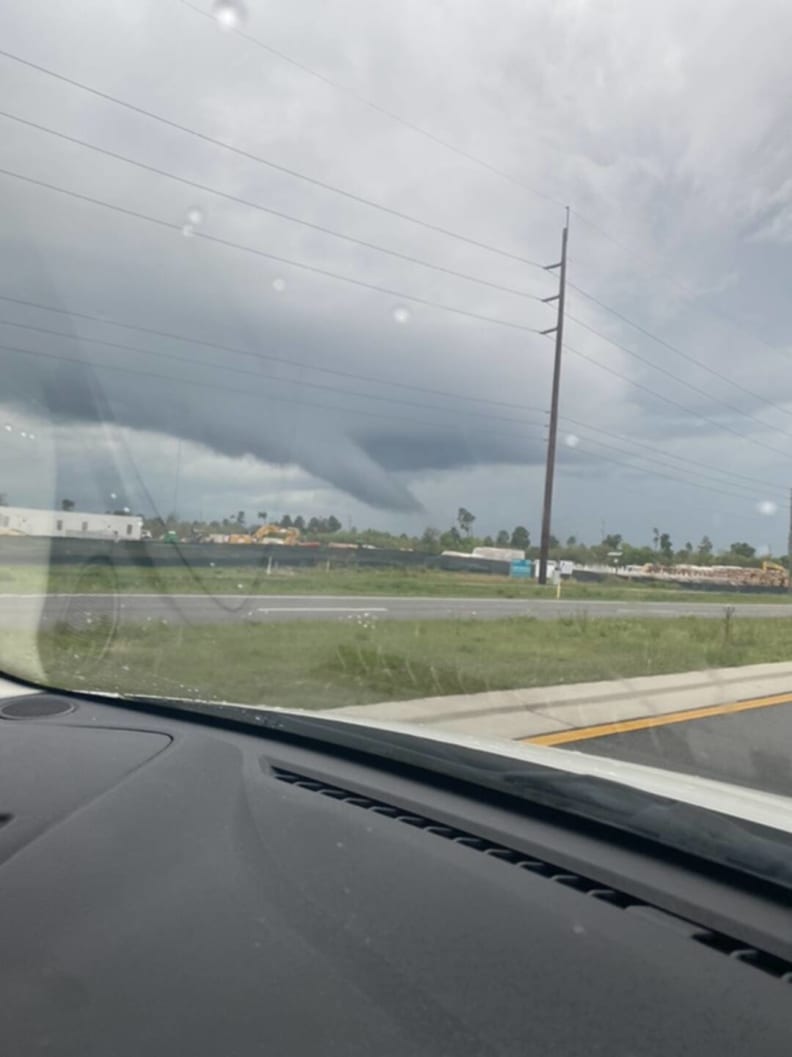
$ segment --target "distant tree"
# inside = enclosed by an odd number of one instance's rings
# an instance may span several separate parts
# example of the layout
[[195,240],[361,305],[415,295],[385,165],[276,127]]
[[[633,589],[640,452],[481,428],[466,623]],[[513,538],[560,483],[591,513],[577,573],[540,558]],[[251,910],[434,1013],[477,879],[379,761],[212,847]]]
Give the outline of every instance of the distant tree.
[[284,514],[281,519],[279,523],[280,527],[285,528],[290,528],[294,525],[291,516],[288,514]]
[[735,542],[730,545],[730,553],[736,556],[748,559],[754,558],[756,555],[756,549],[746,542]]
[[262,522],[266,523],[268,515],[268,511],[257,511],[257,518]]
[[243,510],[239,510],[236,516],[236,522],[240,527],[245,525],[245,513]]
[[653,542],[654,550],[657,551],[660,549],[660,534],[659,530],[656,526],[652,531],[653,537]]
[[305,518],[301,515],[297,515],[294,519],[292,523],[294,528],[298,529],[300,531],[304,531],[306,527]]
[[309,533],[318,533],[321,529],[321,523],[319,519],[315,517],[311,517],[307,524],[306,529]]
[[327,524],[327,532],[335,533],[341,530],[342,524],[339,519],[332,515],[327,518],[326,526]]
[[530,534],[524,526],[520,525],[515,527],[510,539],[510,545],[515,548],[524,550],[530,547]]
[[71,499],[65,498],[61,500],[61,510],[66,511],[71,511],[75,509],[75,502]]
[[483,538],[482,543],[483,546],[491,547],[495,545],[494,541],[492,536],[488,535]]
[[575,547],[578,543],[577,539],[575,535],[571,535],[567,538],[565,546],[570,547]]
[[549,548],[553,549],[560,547],[560,542],[556,536],[551,533],[548,538]]
[[697,557],[701,560],[707,560],[712,557],[713,549],[713,544],[710,538],[706,535],[702,537],[697,549]]
[[447,531],[441,535],[439,541],[443,549],[459,549],[462,542],[462,537],[460,532],[455,524]]
[[464,507],[459,507],[457,517],[457,522],[460,531],[465,537],[470,537],[473,525],[476,519],[474,515]]
[[7,506],[7,494],[3,492],[4,493],[0,493],[0,506]]
[[610,534],[605,536],[602,542],[607,549],[613,551],[619,550],[622,546],[623,538],[620,534]]
[[673,559],[673,547],[670,535],[667,533],[661,533],[659,541],[659,549],[664,558],[668,560]]
[[508,531],[504,529],[498,531],[496,538],[496,545],[500,547],[508,547],[510,543],[510,535]]
[[438,529],[427,526],[424,531],[419,542],[421,549],[431,553],[437,551],[439,546],[440,534]]

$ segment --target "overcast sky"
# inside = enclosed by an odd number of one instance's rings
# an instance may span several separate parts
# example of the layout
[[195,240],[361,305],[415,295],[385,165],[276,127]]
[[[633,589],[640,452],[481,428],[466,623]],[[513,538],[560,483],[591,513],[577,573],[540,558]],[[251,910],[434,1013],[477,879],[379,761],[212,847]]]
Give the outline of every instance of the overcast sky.
[[[720,546],[741,538],[778,551],[784,546],[792,418],[790,255],[792,208],[789,61],[792,9],[778,2],[587,0],[405,0],[389,4],[360,0],[247,0],[234,27],[221,26],[208,0],[27,0],[0,13],[2,252],[0,256],[0,490],[17,505],[50,506],[66,495],[88,509],[127,504],[142,512],[222,517],[235,511],[337,515],[343,522],[409,531],[451,524],[461,504],[475,512],[481,533],[523,522],[538,536],[552,361],[553,304],[557,278],[540,267],[558,260],[565,202],[571,206],[569,284],[554,532],[594,542],[604,530],[648,543],[655,525],[680,545],[708,533]],[[431,269],[398,254],[482,280]]]

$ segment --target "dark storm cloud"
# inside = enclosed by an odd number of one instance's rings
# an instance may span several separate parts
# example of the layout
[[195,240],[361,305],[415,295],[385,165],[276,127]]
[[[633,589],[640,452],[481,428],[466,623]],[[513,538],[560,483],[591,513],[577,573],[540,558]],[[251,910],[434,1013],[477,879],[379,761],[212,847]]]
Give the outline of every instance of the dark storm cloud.
[[[552,348],[550,340],[413,303],[407,295],[541,329],[553,324],[552,308],[421,268],[129,166],[0,117],[5,168],[170,224],[164,227],[0,175],[5,207],[0,290],[73,315],[0,302],[0,344],[29,350],[3,352],[4,402],[49,412],[78,429],[103,421],[283,467],[296,467],[371,505],[407,513],[420,507],[415,491],[428,475],[520,464],[540,470]],[[774,40],[743,55],[740,78],[722,79],[710,31],[716,21],[731,40],[742,40],[751,21],[738,5],[702,4],[691,22],[684,0],[665,5],[612,5],[507,3],[498,21],[479,9],[406,3],[387,11],[356,3],[344,14],[312,0],[262,7],[249,0],[249,29],[395,110],[414,116],[473,153],[594,217],[615,242],[601,239],[573,214],[571,275],[584,287],[659,330],[761,396],[788,403],[789,383],[775,370],[756,370],[756,353],[700,308],[723,297],[742,310],[739,236],[758,217],[763,241],[752,244],[752,274],[761,274],[769,237],[787,230],[782,179],[790,149],[780,138],[787,56]],[[172,2],[85,4],[78,13],[30,2],[3,25],[3,47],[175,120],[397,209],[545,263],[557,258],[561,211],[553,204],[468,163]],[[0,58],[0,88],[17,115],[209,186],[434,263],[540,296],[552,294],[554,280],[537,270],[409,224],[224,150]],[[564,364],[562,415],[708,459],[729,443],[729,464],[747,471],[767,466],[768,455],[719,427],[744,412],[761,418],[743,426],[760,437],[780,422],[757,399],[728,387],[575,297],[575,314],[680,376],[676,382],[571,325],[569,341],[600,364],[568,355]],[[559,462],[607,485],[609,470],[585,429],[562,421],[562,431],[578,437],[561,449]],[[201,239],[203,233],[401,293],[379,293]],[[147,328],[147,333],[79,318],[81,312]],[[690,382],[737,409],[712,409]],[[656,277],[659,262],[674,262],[674,283]],[[657,400],[646,386],[684,404],[689,413]],[[609,504],[632,511],[616,486]],[[789,316],[780,298],[770,308]]]

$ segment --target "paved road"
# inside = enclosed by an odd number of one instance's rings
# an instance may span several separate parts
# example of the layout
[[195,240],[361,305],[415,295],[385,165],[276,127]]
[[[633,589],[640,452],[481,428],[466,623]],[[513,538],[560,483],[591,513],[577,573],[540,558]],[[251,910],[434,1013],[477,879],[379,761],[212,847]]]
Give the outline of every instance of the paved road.
[[[491,619],[520,616],[548,619],[585,614],[591,618],[645,617],[668,618],[683,616],[722,618],[726,607],[718,602],[633,602],[611,601],[433,598],[365,596],[281,596],[243,595],[214,596],[195,594],[165,596],[155,595],[51,595],[44,598],[27,595],[0,595],[0,629],[26,626],[40,619],[45,627],[61,620],[94,619],[115,614],[123,622],[165,621],[178,624],[220,624],[243,622],[275,622],[301,620],[363,620],[368,618],[403,620],[463,618]],[[735,607],[739,619],[763,617],[792,617],[792,603],[746,603]]]
[[757,710],[715,715],[663,725],[648,724],[647,728],[566,743],[564,748],[698,775],[792,797],[792,701]]

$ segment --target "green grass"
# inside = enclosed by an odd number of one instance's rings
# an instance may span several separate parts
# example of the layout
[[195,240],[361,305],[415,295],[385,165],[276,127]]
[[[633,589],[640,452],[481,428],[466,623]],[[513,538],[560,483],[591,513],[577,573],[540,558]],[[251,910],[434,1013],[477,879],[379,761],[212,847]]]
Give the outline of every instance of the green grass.
[[109,620],[78,628],[63,626],[39,633],[37,640],[19,631],[0,633],[0,667],[36,679],[36,645],[46,682],[70,688],[232,701],[314,709],[387,700],[589,681],[792,659],[792,618],[718,621],[691,617],[671,619],[589,619],[581,615],[552,621],[517,618],[492,621],[462,620],[405,622],[378,622],[372,617],[349,620],[212,627],[172,627],[152,622],[122,627],[115,633]]
[[[280,594],[495,598],[555,598],[555,587],[483,574],[415,569],[359,569],[337,566],[304,569],[284,568],[267,577],[265,567],[177,567],[154,570],[123,566],[113,567],[97,564],[54,566],[47,571],[41,567],[8,565],[0,569],[0,593],[135,593]],[[747,604],[759,602],[786,603],[791,599],[785,594],[744,594],[732,591],[691,591],[672,584],[640,585],[613,578],[601,583],[564,583],[561,598],[575,600],[648,601],[715,601],[725,604]]]

